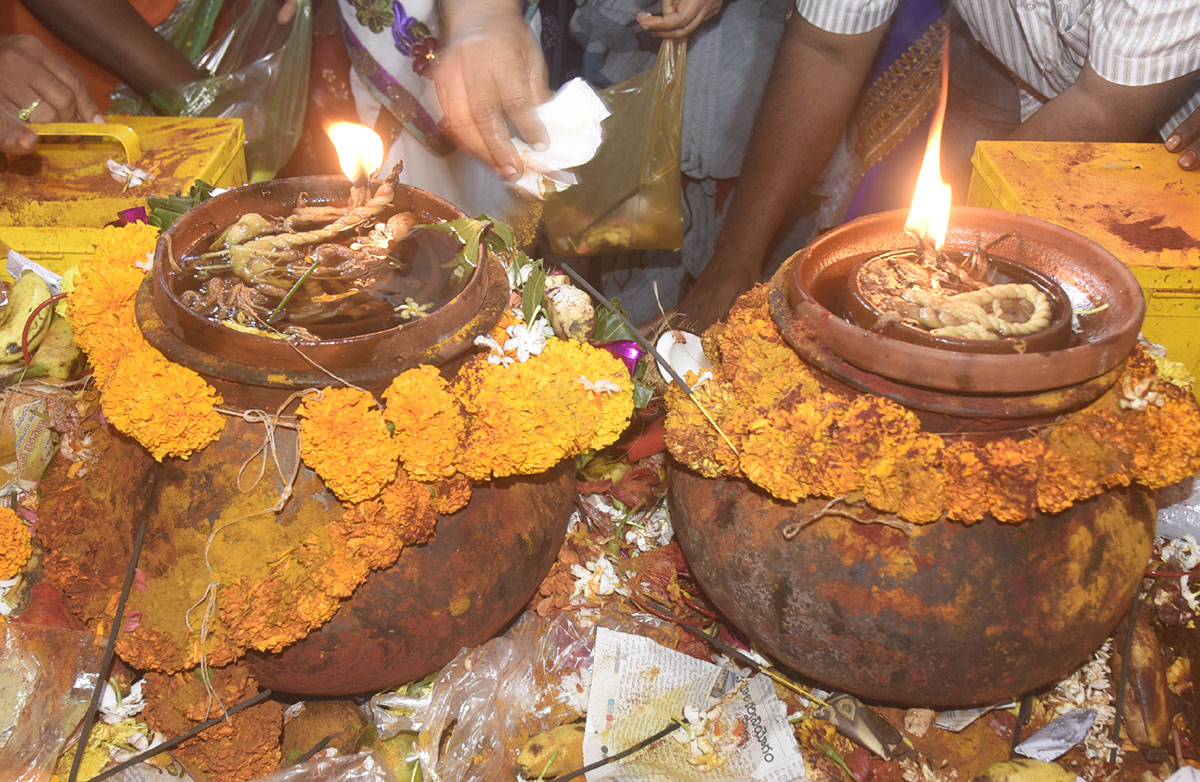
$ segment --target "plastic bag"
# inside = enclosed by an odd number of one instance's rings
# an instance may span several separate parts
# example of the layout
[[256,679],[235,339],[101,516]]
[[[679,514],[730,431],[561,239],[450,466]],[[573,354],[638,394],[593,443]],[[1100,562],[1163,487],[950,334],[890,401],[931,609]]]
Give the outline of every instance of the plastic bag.
[[581,716],[586,709],[596,626],[603,626],[668,642],[679,631],[650,616],[607,613],[593,623],[574,612],[562,612],[551,620],[526,611],[503,636],[462,652],[439,673],[430,695],[430,705],[420,719],[421,732],[415,750],[427,779],[433,782],[489,782],[514,778],[516,760],[521,744],[527,737]]
[[100,650],[94,645],[90,634],[45,626],[0,623],[0,778],[8,782],[47,782],[51,778],[56,761],[85,712],[97,679],[100,662]]
[[258,782],[396,782],[394,775],[389,772],[385,764],[377,754],[370,751],[347,756],[331,757],[318,756],[304,763],[284,768],[258,780]]
[[580,183],[547,197],[544,214],[547,236],[555,253],[567,255],[591,255],[627,249],[680,249],[683,243],[680,174],[681,141],[686,57],[686,42],[671,40],[662,42],[655,66],[648,71],[598,93],[611,113],[604,121],[604,139],[591,161],[573,170]]
[[[272,0],[249,0],[247,8],[226,33],[208,45],[195,64],[213,75],[208,78],[159,90],[149,97],[163,113],[176,116],[242,118],[247,139],[245,154],[251,182],[272,178],[294,150],[301,134],[307,98],[312,35],[312,0],[299,0],[290,28],[277,24],[278,4]],[[178,46],[194,45],[195,35],[185,35],[183,31],[201,30],[212,21],[200,13],[195,25],[176,27],[172,41]]]

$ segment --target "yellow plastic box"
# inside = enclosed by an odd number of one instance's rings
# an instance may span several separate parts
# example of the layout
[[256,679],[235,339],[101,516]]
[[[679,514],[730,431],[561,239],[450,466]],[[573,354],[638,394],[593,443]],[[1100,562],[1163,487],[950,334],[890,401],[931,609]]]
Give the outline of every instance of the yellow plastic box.
[[[221,188],[244,184],[247,179],[244,153],[245,135],[240,119],[112,116],[105,125],[73,124],[29,125],[44,138],[34,155],[0,161],[0,248],[10,247],[60,274],[93,250],[101,227],[117,219],[120,210],[145,205],[146,196],[185,194],[198,178]],[[115,180],[108,170],[108,161],[131,164],[155,175],[154,180],[131,188]]]
[[1166,347],[1170,358],[1185,363],[1194,375],[1200,376],[1200,173],[1179,170],[1175,157],[1158,144],[1121,144],[985,141],[976,146],[967,203],[971,205],[997,208],[1038,217],[1074,230],[1105,247],[1129,267],[1142,286],[1148,307],[1142,331],[1145,337]]

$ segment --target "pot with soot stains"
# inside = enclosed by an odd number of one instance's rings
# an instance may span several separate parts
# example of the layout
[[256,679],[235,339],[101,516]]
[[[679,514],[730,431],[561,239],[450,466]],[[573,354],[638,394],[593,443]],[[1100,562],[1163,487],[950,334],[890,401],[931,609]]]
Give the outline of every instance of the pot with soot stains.
[[[237,549],[238,535],[258,524],[257,534],[293,538],[294,548],[262,572],[263,585],[304,554],[303,533],[341,518],[343,507],[316,474],[299,460],[297,430],[279,425],[268,432],[262,421],[300,391],[337,385],[334,377],[379,394],[398,373],[425,363],[451,371],[470,354],[475,336],[488,333],[507,306],[510,294],[504,267],[484,251],[466,283],[424,318],[363,333],[331,331],[319,341],[299,344],[234,330],[196,314],[185,303],[177,259],[211,245],[214,234],[250,212],[283,216],[295,207],[301,192],[311,206],[345,203],[350,184],[338,176],[269,181],[231,190],[187,212],[159,242],[154,271],[138,294],[136,316],[146,339],[166,357],[198,372],[221,393],[226,407],[246,414],[229,418],[220,439],[186,459],[156,463],[142,450],[120,440],[110,456],[122,463],[108,478],[130,492],[108,504],[82,483],[51,472],[43,512],[68,520],[111,526],[116,535],[127,534],[129,519],[149,513],[149,530],[140,565],[150,581],[166,578],[177,558],[206,558],[218,533],[231,550],[252,557],[254,542]],[[303,695],[343,695],[377,691],[422,677],[447,663],[459,650],[490,639],[525,606],[553,562],[564,537],[574,495],[574,471],[567,462],[541,475],[500,479],[474,488],[468,505],[451,516],[440,516],[432,540],[404,548],[395,564],[370,573],[325,624],[277,651],[249,652],[245,658],[262,686]],[[397,184],[393,201],[396,210],[417,212],[426,222],[464,217],[456,207],[424,191]],[[205,624],[205,593],[198,602],[184,597],[165,621],[194,639]],[[293,591],[295,597],[274,609],[280,621],[305,608],[307,581],[282,586]],[[217,599],[211,606],[219,618],[231,591],[217,562],[209,570]],[[117,572],[99,572],[94,582],[102,589],[119,582]],[[316,566],[302,575],[316,584],[334,572]],[[290,493],[279,513],[264,513]]]
[[[702,393],[738,448],[739,469],[706,478],[687,468],[672,468],[668,484],[672,521],[693,572],[717,607],[763,651],[785,666],[828,687],[896,705],[948,707],[993,704],[1057,681],[1087,659],[1101,645],[1128,609],[1151,549],[1155,515],[1145,458],[1121,452],[1099,467],[1084,454],[1106,454],[1103,432],[1150,426],[1176,408],[1194,414],[1191,395],[1172,391],[1165,410],[1134,410],[1121,394],[1123,373],[1150,360],[1134,350],[1145,307],[1137,281],[1116,258],[1086,238],[1040,220],[991,210],[956,207],[945,247],[966,257],[984,245],[1047,291],[1053,340],[1040,346],[1002,337],[985,352],[957,337],[909,338],[893,323],[878,323],[858,305],[848,306],[855,270],[866,260],[913,244],[899,211],[868,216],[834,229],[788,260],[768,285],[705,337],[723,353],[713,358],[724,395]],[[791,372],[807,372],[819,385],[771,396],[776,406],[744,419],[722,415],[739,393],[773,394],[763,379],[756,391],[739,391],[736,373],[786,343],[801,360]],[[746,480],[750,472],[776,493],[801,473],[815,486],[835,482],[832,464],[863,466],[845,486],[859,492],[837,499],[815,490],[788,503]],[[765,433],[783,421],[820,422],[788,425],[808,439],[793,462],[764,459]],[[762,335],[755,354],[731,336],[748,322]],[[892,440],[853,428],[869,414],[874,426],[899,433]],[[687,462],[689,451],[668,421],[668,439],[678,460]],[[888,506],[887,488],[903,484],[907,500]],[[910,450],[883,452],[901,437]],[[930,513],[913,508],[936,494]],[[1066,467],[1079,468],[1079,479],[1062,479]],[[1196,459],[1195,445],[1181,445],[1189,462]],[[712,464],[694,460],[696,468],[713,476]],[[989,512],[963,510],[970,499]],[[973,480],[986,491],[965,493]],[[712,451],[716,435],[701,431]]]

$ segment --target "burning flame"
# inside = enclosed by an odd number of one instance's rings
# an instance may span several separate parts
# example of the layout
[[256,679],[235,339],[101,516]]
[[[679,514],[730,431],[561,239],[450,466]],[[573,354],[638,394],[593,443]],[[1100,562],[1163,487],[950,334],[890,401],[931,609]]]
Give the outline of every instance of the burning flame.
[[364,125],[346,122],[336,122],[327,127],[326,131],[336,150],[341,168],[346,177],[354,184],[365,184],[367,180],[378,172],[383,163],[384,152],[382,140],[374,131]]
[[940,170],[940,144],[947,101],[948,83],[949,43],[947,34],[942,66],[940,99],[934,113],[924,156],[915,189],[911,208],[904,229],[927,243],[931,241],[936,249],[942,249],[947,233],[951,201],[951,188],[942,178]]

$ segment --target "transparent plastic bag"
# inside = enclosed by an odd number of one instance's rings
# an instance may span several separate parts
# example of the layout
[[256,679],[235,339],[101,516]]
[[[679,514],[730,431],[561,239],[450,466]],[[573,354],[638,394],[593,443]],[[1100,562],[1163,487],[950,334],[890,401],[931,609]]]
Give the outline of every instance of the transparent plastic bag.
[[681,249],[683,241],[680,175],[681,142],[686,54],[686,42],[666,39],[661,45],[654,68],[598,93],[611,113],[603,122],[604,139],[591,161],[573,170],[579,183],[547,197],[544,212],[546,231],[553,250],[563,255],[594,255],[606,252],[634,249]]
[[563,612],[551,619],[526,611],[503,636],[462,652],[439,673],[430,695],[430,705],[420,719],[421,732],[415,750],[427,779],[436,782],[490,782],[514,778],[520,745],[527,737],[580,717],[586,709],[596,626],[602,626],[667,642],[679,632],[651,616],[608,613],[594,623],[583,619],[576,612]]
[[329,758],[319,755],[304,763],[284,768],[258,780],[258,782],[398,782],[378,755],[371,751],[350,755]]
[[90,634],[45,626],[18,624],[0,624],[0,778],[8,782],[49,782],[56,762],[84,715],[97,679],[101,655]]
[[[278,4],[272,0],[249,0],[246,9],[226,33],[209,44],[194,64],[213,75],[208,78],[159,90],[149,97],[163,114],[196,117],[235,117],[243,120],[247,137],[246,158],[250,181],[261,181],[272,177],[293,152],[301,134],[307,99],[312,36],[312,0],[298,0],[295,16],[289,27],[277,24]],[[203,23],[212,24],[202,13],[192,26],[181,24],[171,33],[180,39],[171,41],[178,46],[194,46],[195,36],[184,31],[203,30]]]

